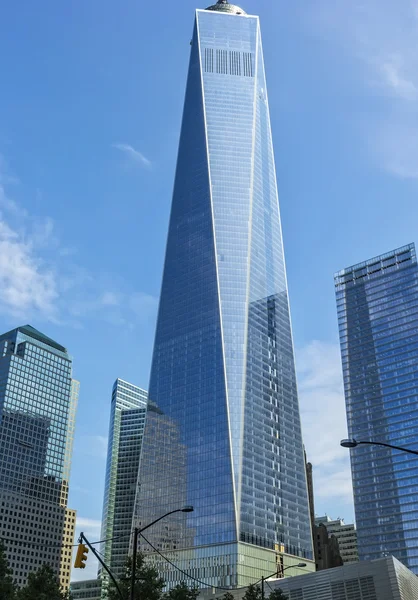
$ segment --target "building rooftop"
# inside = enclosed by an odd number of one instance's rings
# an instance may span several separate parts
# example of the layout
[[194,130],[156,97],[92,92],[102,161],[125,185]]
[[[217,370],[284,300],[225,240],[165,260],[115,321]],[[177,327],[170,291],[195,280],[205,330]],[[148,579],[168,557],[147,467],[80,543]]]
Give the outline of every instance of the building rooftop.
[[238,6],[229,3],[228,0],[218,0],[217,3],[206,8],[206,10],[224,12],[232,14],[240,15],[244,15],[247,13]]
[[50,338],[33,327],[28,324],[23,326],[18,327],[15,329],[1,335],[1,339],[2,338],[6,337],[15,332],[19,332],[47,345],[51,347],[64,353],[68,353],[67,349]]

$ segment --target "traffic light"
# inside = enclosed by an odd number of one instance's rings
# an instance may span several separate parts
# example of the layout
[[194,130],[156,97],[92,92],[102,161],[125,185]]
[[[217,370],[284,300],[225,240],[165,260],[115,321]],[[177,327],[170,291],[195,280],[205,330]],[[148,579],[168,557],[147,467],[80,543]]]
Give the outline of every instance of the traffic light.
[[83,544],[79,544],[75,561],[74,566],[74,568],[79,568],[84,569],[86,565],[84,564],[87,560],[87,554],[89,550],[87,546]]

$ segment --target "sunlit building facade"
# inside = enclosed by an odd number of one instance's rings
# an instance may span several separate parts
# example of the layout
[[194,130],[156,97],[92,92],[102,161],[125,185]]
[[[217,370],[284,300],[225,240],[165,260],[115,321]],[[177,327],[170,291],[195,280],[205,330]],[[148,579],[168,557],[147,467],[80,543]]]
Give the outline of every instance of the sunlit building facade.
[[[148,397],[160,410],[145,425],[136,511],[137,522],[146,523],[184,503],[194,506],[194,513],[174,515],[148,530],[146,536],[152,545],[147,547],[170,587],[186,578],[153,553],[153,548],[165,553],[174,563],[207,585],[228,586],[246,585],[286,564],[312,560],[312,543],[281,227],[259,19],[222,0],[205,10],[197,10],[193,36],[160,303]],[[170,441],[161,447],[154,432],[158,422],[170,428]],[[187,462],[178,461],[175,484],[169,468],[173,444]]]
[[[415,247],[411,244],[343,270],[336,274],[335,279],[349,438],[365,441],[377,441],[418,450],[418,270]],[[351,450],[351,460],[359,555],[361,561],[392,555],[418,575],[418,457],[388,448],[371,445],[360,445]]]
[[74,535],[70,515],[76,515],[67,508],[72,448],[79,384],[72,379],[72,359],[64,347],[27,324],[0,336],[0,537],[5,541],[6,553],[18,587],[25,585],[29,573],[45,563],[52,565],[65,587],[69,584],[71,551],[67,554],[62,552],[62,546]]

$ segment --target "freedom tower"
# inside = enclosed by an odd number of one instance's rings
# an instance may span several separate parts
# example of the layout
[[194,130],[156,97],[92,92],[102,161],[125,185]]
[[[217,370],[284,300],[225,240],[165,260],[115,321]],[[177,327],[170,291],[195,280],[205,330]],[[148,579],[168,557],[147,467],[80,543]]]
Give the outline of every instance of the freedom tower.
[[170,587],[187,579],[191,584],[224,587],[244,586],[303,561],[314,571],[307,489],[278,198],[259,19],[224,0],[196,13],[159,309],[149,389],[150,406],[145,427],[134,519],[135,526],[141,527],[169,511],[193,504],[194,513],[176,513],[147,530],[141,544]]

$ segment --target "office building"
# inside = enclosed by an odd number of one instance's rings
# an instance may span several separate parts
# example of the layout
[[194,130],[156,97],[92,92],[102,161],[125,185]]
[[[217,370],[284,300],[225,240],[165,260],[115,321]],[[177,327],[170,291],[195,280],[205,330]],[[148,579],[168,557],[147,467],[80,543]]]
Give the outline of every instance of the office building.
[[[259,19],[225,0],[219,0],[215,5],[196,12],[160,302],[151,373],[149,396],[179,437],[161,448],[146,423],[141,459],[159,467],[145,469],[141,463],[136,520],[142,524],[178,507],[180,497],[195,508],[193,513],[173,515],[148,530],[146,538],[176,564],[209,586],[243,586],[297,558],[314,566],[305,469],[276,178]],[[185,449],[186,468],[178,474],[185,486],[180,495],[164,463],[172,460],[168,452],[173,443]],[[173,568],[164,574],[169,588],[185,578]],[[159,569],[171,569],[145,545]]]
[[64,526],[61,553],[59,576],[60,583],[63,589],[67,590],[69,588],[72,565],[73,546],[74,542],[76,518],[76,511],[67,508],[65,512],[64,521]]
[[[147,392],[140,388],[121,379],[117,379],[114,384],[112,392],[108,443],[101,539],[110,540],[102,544],[101,551],[104,560],[117,578],[123,574],[129,551],[134,505],[143,432],[145,420],[147,403]],[[100,575],[106,579],[107,574],[99,569]]]
[[306,472],[310,515],[310,519],[312,531],[313,547],[316,570],[320,570],[342,566],[343,563],[340,552],[337,538],[333,535],[329,534],[325,526],[321,524],[316,524],[315,519],[314,497],[313,486],[313,471],[312,464],[307,460],[305,451]]
[[67,542],[73,543],[74,533],[73,523],[76,514],[67,507],[75,413],[77,404],[79,384],[72,379],[72,359],[64,347],[27,324],[0,336],[0,537],[5,540],[7,558],[19,587],[26,585],[28,573],[49,562],[66,588],[69,582],[71,553],[62,553],[62,545]]
[[94,579],[92,580],[88,580],[73,582],[71,582],[70,586],[71,596],[71,600],[101,600],[102,590],[102,583],[101,579]]
[[319,525],[314,525],[313,530],[313,540],[316,569],[317,571],[332,568],[338,567],[343,565],[343,559],[342,559],[337,538],[333,534],[329,534],[324,524],[320,523]]
[[[349,437],[362,441],[375,441],[418,449],[418,272],[415,247],[411,244],[345,269],[336,274],[335,280]],[[358,541],[359,560],[367,560],[392,555],[418,575],[418,459],[405,453],[373,445],[360,445],[350,451]]]
[[[416,600],[418,596],[418,578],[394,557],[387,557],[378,560],[358,562],[331,569],[290,577],[268,581],[265,586],[267,596],[274,590],[279,589],[284,593],[288,600]],[[242,600],[246,589],[232,591],[233,600]],[[199,593],[198,600],[210,600],[214,596],[208,592]]]
[[334,520],[327,515],[315,518],[315,525],[318,527],[322,525],[325,527],[330,536],[334,536],[338,541],[339,551],[344,564],[347,564],[358,561],[357,532],[355,524],[345,524],[344,519],[338,519]]

